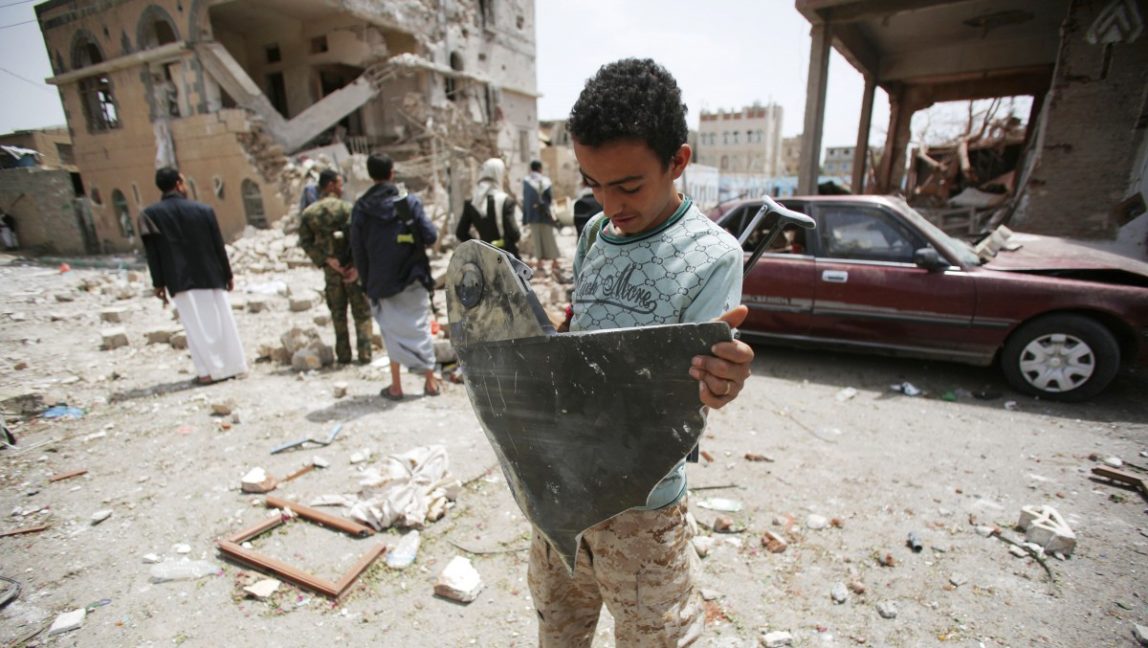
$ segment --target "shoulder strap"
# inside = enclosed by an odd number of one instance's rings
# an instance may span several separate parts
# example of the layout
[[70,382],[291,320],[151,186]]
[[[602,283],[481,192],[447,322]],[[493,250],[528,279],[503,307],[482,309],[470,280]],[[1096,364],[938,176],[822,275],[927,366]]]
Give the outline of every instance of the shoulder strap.
[[587,240],[587,250],[592,248],[602,230],[609,219],[603,216],[594,221],[586,232]]

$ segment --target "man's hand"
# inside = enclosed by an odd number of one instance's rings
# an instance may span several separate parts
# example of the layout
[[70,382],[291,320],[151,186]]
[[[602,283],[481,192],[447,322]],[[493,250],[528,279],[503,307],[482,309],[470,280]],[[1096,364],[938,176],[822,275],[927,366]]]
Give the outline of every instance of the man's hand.
[[353,266],[345,269],[342,273],[344,283],[354,283],[359,280],[359,275],[357,269]]
[[[716,343],[711,350],[715,357],[707,356],[694,356],[690,372],[691,377],[699,381],[699,396],[703,404],[714,409],[719,409],[736,398],[750,374],[750,366],[754,358],[754,352],[750,346],[739,340]],[[717,321],[725,321],[732,327],[738,327],[748,315],[748,307],[740,305],[720,316]]]
[[160,299],[165,308],[168,304],[168,299],[165,288],[161,286],[162,287],[154,287],[154,294],[156,298]]
[[340,273],[344,273],[344,269],[336,257],[327,257],[326,262],[327,266]]
[[226,288],[227,291],[230,292],[234,290],[234,279],[232,278],[227,281]]

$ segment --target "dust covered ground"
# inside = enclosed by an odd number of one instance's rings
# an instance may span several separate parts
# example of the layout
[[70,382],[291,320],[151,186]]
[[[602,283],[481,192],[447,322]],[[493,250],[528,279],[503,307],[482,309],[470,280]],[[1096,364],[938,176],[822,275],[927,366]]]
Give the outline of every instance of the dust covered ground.
[[[0,574],[21,584],[20,596],[0,611],[0,641],[7,645],[110,646],[301,646],[332,645],[535,646],[536,621],[525,579],[529,528],[510,495],[461,385],[451,385],[441,398],[422,398],[420,377],[404,375],[405,401],[395,403],[377,397],[388,380],[384,367],[354,365],[301,373],[274,362],[254,362],[258,346],[323,314],[320,272],[304,267],[240,273],[233,299],[244,304],[252,290],[281,280],[295,297],[312,296],[316,307],[292,313],[287,296],[269,295],[265,312],[234,311],[252,368],[247,378],[193,388],[190,357],[166,343],[148,344],[144,333],[172,323],[171,312],[147,295],[148,280],[123,271],[31,265],[10,256],[0,257],[0,392],[84,409],[82,419],[8,418],[19,445],[0,451],[0,532],[48,524],[47,530],[0,538]],[[1081,406],[1049,403],[1013,394],[993,369],[760,347],[752,377],[738,402],[712,415],[702,445],[708,458],[688,469],[699,534],[715,538],[700,566],[709,622],[700,646],[756,646],[767,632],[789,631],[794,646],[1132,646],[1134,623],[1148,624],[1146,501],[1134,492],[1090,480],[1091,454],[1148,465],[1148,378],[1123,375],[1102,397]],[[240,492],[240,478],[255,466],[281,478],[318,455],[331,463],[282,485],[271,494],[305,503],[318,496],[357,492],[363,470],[389,455],[433,444],[447,448],[451,474],[466,484],[443,519],[426,527],[417,561],[401,572],[376,561],[339,604],[286,582],[267,602],[245,597],[242,588],[263,576],[218,554],[215,541],[265,519],[264,497]],[[395,543],[399,530],[357,540],[299,523],[258,537],[257,550],[333,580],[376,542]],[[1055,506],[1077,534],[1076,552],[1066,560],[1014,556],[1003,540],[978,534],[977,527],[999,527],[1005,537],[1024,539],[1013,529],[1023,505]],[[437,573],[456,555],[469,557],[486,585],[475,601],[465,606],[433,595]],[[222,571],[196,580],[152,583],[148,553],[166,561],[207,559]],[[342,430],[330,446],[270,455],[273,446],[305,437],[324,437],[339,422]],[[59,613],[91,607],[80,628],[50,637],[45,629]],[[100,330],[124,326],[130,344],[104,352]],[[741,503],[741,511],[722,513],[700,505],[717,497]],[[789,542],[784,553],[770,553],[761,542],[767,530]],[[614,646],[608,613],[603,616],[595,646]],[[927,393],[914,399],[888,389],[907,380]],[[125,308],[122,325],[99,321],[105,308]],[[731,517],[733,534],[711,530],[719,514]],[[908,532],[919,535],[924,549],[916,554],[905,543]],[[86,475],[53,482],[48,478],[81,468]],[[212,406],[231,400],[232,415],[215,415]],[[373,459],[352,465],[351,456],[366,449]],[[830,522],[824,529],[809,529],[810,515]],[[830,593],[842,584],[848,599],[837,604]],[[324,341],[334,343],[330,326],[319,326]],[[347,383],[347,395],[336,399],[336,383]],[[93,525],[98,510],[111,516]]]

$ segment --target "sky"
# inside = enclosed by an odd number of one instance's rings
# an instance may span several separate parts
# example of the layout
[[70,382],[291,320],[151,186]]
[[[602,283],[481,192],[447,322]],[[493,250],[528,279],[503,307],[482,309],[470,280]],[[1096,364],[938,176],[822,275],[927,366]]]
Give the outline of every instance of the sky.
[[[810,44],[809,24],[796,10],[791,0],[535,0],[539,113],[541,119],[566,118],[584,83],[603,64],[629,56],[654,58],[676,77],[689,110],[687,118],[692,129],[697,127],[700,110],[739,109],[757,101],[778,103],[783,109],[783,136],[792,136],[802,132]],[[34,5],[41,0],[0,0],[0,97],[0,132],[65,124],[56,88],[42,82],[52,73],[39,28],[35,21]],[[831,58],[823,146],[855,145],[863,86],[861,75],[834,51]],[[871,141],[879,144],[884,138],[888,116],[888,101],[880,90],[874,104]]]

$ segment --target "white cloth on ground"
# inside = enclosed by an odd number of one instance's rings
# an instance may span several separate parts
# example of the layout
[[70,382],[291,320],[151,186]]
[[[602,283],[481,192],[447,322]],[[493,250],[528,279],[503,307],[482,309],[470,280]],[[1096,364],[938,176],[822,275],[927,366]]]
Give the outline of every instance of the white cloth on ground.
[[193,289],[178,293],[172,297],[187,335],[189,348],[198,377],[209,376],[213,380],[220,380],[244,373],[248,370],[243,348],[225,291],[218,289]]
[[378,300],[370,300],[371,313],[379,325],[386,352],[392,362],[396,362],[412,370],[423,371],[433,370],[435,365],[434,345],[430,330],[430,305],[428,292],[420,283],[414,282],[398,294]]

